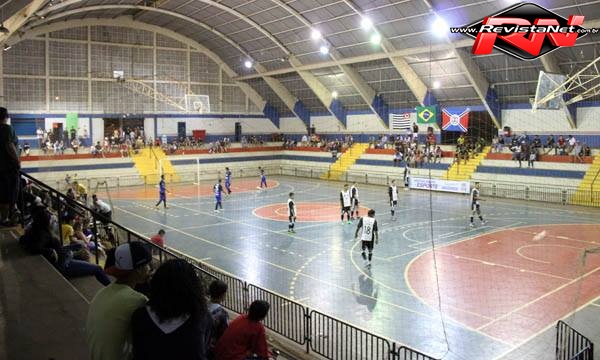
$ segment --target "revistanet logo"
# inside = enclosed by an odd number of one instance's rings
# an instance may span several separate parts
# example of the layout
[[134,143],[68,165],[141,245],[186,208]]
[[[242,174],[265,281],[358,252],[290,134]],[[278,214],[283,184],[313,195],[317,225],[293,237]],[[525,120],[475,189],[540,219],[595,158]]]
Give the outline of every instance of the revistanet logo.
[[463,34],[476,39],[471,52],[476,55],[490,54],[494,48],[522,60],[532,60],[551,52],[561,47],[567,47],[574,46],[577,40],[591,33],[597,33],[599,29],[587,29],[582,26],[585,18],[583,15],[572,15],[567,19],[534,3],[522,3],[503,10],[498,13],[466,26],[450,28],[450,32]]

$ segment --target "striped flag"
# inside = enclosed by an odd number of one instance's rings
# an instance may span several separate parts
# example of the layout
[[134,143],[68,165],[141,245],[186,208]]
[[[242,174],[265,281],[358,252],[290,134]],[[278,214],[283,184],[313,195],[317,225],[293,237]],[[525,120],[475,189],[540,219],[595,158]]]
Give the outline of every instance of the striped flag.
[[390,116],[390,129],[393,130],[403,130],[407,129],[411,127],[411,122],[414,121],[411,113],[407,113],[395,114],[391,113]]

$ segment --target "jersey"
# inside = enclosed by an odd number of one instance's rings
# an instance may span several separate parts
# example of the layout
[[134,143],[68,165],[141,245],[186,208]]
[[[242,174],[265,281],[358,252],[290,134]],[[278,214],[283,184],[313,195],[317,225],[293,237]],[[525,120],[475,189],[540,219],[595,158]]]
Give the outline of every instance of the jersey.
[[165,181],[163,180],[162,179],[159,183],[159,190],[160,194],[164,195],[166,191]]
[[288,199],[288,216],[296,216],[296,205],[293,199]]
[[216,198],[219,199],[221,198],[221,196],[223,189],[222,185],[217,183],[217,184],[214,185],[214,193]]
[[392,185],[388,187],[388,193],[390,201],[391,202],[397,202],[398,198],[398,194],[397,187],[398,186]]
[[228,184],[230,184],[231,180],[231,173],[232,175],[231,171],[227,170],[225,173],[225,182]]
[[374,234],[378,231],[377,228],[377,222],[375,218],[369,217],[362,217],[358,225],[360,227],[362,227],[362,233],[360,236],[361,241],[373,241],[374,239]]
[[351,205],[351,198],[350,191],[348,190],[344,191],[343,189],[340,193],[340,199],[342,208],[350,207]]

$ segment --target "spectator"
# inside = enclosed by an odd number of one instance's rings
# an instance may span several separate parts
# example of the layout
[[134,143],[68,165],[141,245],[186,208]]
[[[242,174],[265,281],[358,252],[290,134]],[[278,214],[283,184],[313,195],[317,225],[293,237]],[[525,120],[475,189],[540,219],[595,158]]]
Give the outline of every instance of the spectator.
[[104,158],[104,152],[103,154],[102,146],[100,143],[100,141],[97,141],[96,145],[91,147],[91,153],[93,156],[94,157],[98,157],[102,155]]
[[[529,150],[528,159],[528,169],[529,167],[533,168],[534,166],[534,161],[538,160],[537,159],[537,150],[538,148],[534,146],[531,146]],[[535,143],[535,140],[534,141]]]
[[557,149],[555,145],[555,140],[553,135],[550,135],[546,138],[546,142],[545,146],[546,150],[545,154],[546,154],[550,153],[554,148],[554,152],[556,156],[557,154]]
[[37,206],[32,213],[32,223],[30,227],[20,239],[19,243],[27,251],[33,254],[42,254],[67,278],[87,276],[94,275],[99,282],[105,286],[110,284],[110,280],[100,266],[90,263],[86,261],[76,260],[73,257],[72,247],[63,247],[57,237],[53,235],[50,222],[50,215],[44,206]]
[[511,148],[511,149],[513,152],[512,160],[515,160],[519,162],[519,167],[521,167],[521,166],[523,147],[525,143],[524,142],[521,144],[518,143]]
[[42,128],[38,128],[36,131],[36,136],[38,141],[38,145],[41,149],[42,148],[44,141],[44,137],[45,133],[43,129]]
[[441,163],[441,161],[443,154],[441,147],[438,145],[435,150],[434,157],[434,163],[438,162]]
[[85,205],[87,202],[87,189],[84,185],[77,181],[73,181],[72,183],[72,187],[75,193],[78,200],[84,202]]
[[96,194],[92,194],[92,209],[97,212],[100,216],[100,219],[99,219],[102,223],[106,224],[110,221],[112,221],[112,211],[110,206],[106,203],[99,199],[98,199]]
[[30,156],[30,150],[31,148],[28,142],[26,142],[28,141],[24,142],[23,149],[26,157]]
[[80,142],[76,137],[71,140],[71,147],[75,155],[76,153],[77,155],[80,144]]
[[567,153],[571,153],[575,147],[577,142],[574,136],[570,135],[569,134],[568,144]]
[[210,301],[208,305],[208,310],[212,318],[211,344],[210,351],[214,358],[214,347],[229,325],[229,316],[226,310],[221,305],[225,298],[229,286],[224,282],[220,280],[213,280],[209,287],[209,293]]
[[167,261],[160,266],[150,281],[150,294],[147,306],[138,308],[133,314],[131,321],[132,330],[133,360],[172,359],[206,360],[210,340],[212,321],[208,312],[203,283],[192,265],[182,259],[173,259]]
[[151,237],[150,239],[153,243],[162,248],[166,247],[165,246],[165,231],[164,229],[160,229],[157,234]]
[[132,242],[121,245],[114,251],[114,265],[107,259],[109,266],[106,271],[116,277],[116,281],[98,292],[90,304],[85,326],[87,340],[92,360],[104,360],[127,359],[131,357],[131,319],[134,311],[146,304],[147,298],[142,294],[134,290],[134,286],[146,282],[148,275],[148,265],[151,260],[151,255],[141,242]]
[[583,156],[591,156],[591,149],[588,145],[584,143],[583,146]]
[[396,150],[395,153],[393,160],[393,163],[394,167],[399,166],[401,166],[401,162],[403,158],[403,154],[402,153],[400,150]]
[[64,218],[62,223],[61,226],[61,232],[63,244],[68,245],[70,245],[72,241],[77,244],[77,239],[74,238],[75,234],[73,226],[73,217],[69,216],[65,218]]
[[565,155],[565,149],[566,145],[564,137],[561,135],[560,135],[557,142],[558,154],[561,155]]
[[256,355],[261,359],[267,359],[271,357],[266,340],[265,330],[264,326],[261,322],[267,315],[270,306],[268,302],[260,300],[256,300],[251,304],[247,314],[241,315],[231,322],[215,346],[215,360],[243,360],[250,356]]
[[0,170],[0,208],[0,225],[5,226],[14,226],[17,220],[16,217],[17,213],[16,206],[16,196],[18,192],[20,162],[17,149],[18,140],[15,135],[14,130],[8,123],[8,112],[6,108],[0,106]]
[[537,151],[537,150],[542,148],[542,143],[540,138],[539,135],[535,135],[534,139],[532,143],[532,147]]
[[583,148],[582,144],[578,141],[576,141],[572,151],[571,153],[574,157],[574,159],[581,163],[585,162],[584,161],[582,157],[583,153]]

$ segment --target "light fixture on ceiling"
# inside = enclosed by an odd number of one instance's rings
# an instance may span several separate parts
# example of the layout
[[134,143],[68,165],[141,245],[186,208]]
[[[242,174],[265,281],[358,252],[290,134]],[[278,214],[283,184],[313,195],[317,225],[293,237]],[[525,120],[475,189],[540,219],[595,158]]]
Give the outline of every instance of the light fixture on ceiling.
[[319,49],[320,53],[324,55],[327,55],[329,52],[329,47],[326,45],[321,45]]
[[361,27],[363,30],[368,31],[372,29],[373,25],[373,23],[371,19],[367,17],[362,17],[361,22]]
[[433,89],[439,89],[441,85],[440,81],[439,81],[435,80],[437,81],[433,81],[432,85]]
[[370,40],[371,44],[375,45],[376,46],[380,44],[382,40],[382,39],[381,35],[378,33],[376,32],[371,35]]
[[3,23],[0,23],[0,33],[3,34],[8,34],[10,33],[9,29],[5,27]]
[[339,95],[337,91],[334,90],[331,94],[331,95],[333,99],[337,99]]
[[245,60],[244,63],[245,68],[250,69],[253,67],[253,62],[250,60]]
[[321,39],[322,35],[320,31],[316,29],[312,29],[311,34],[311,39],[316,40],[314,41]]
[[435,36],[441,37],[446,35],[449,30],[449,28],[447,22],[442,18],[436,15],[436,18],[432,24],[431,30]]
[[6,51],[10,50],[12,46],[8,44],[4,44],[3,50]]

